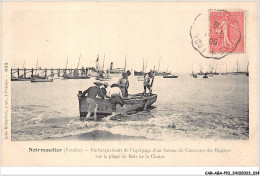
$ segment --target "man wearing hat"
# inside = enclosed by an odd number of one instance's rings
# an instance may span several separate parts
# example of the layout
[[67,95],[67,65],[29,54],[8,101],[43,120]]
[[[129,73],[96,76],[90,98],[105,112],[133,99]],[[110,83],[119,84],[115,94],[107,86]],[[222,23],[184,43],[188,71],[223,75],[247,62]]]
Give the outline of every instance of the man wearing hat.
[[128,91],[129,85],[128,76],[132,75],[130,74],[132,73],[128,70],[127,72],[122,73],[122,78],[119,79],[118,83],[117,83],[122,93],[123,98],[124,97],[127,97],[128,95]]
[[82,97],[83,97],[87,94],[86,102],[88,106],[88,113],[86,119],[90,119],[90,116],[93,111],[94,115],[94,120],[97,121],[97,115],[96,117],[97,109],[98,105],[96,104],[95,99],[97,96],[97,95],[101,97],[103,100],[104,98],[104,94],[103,94],[101,89],[100,88],[101,85],[104,85],[100,82],[94,82],[95,86],[92,86],[90,87],[82,93]]

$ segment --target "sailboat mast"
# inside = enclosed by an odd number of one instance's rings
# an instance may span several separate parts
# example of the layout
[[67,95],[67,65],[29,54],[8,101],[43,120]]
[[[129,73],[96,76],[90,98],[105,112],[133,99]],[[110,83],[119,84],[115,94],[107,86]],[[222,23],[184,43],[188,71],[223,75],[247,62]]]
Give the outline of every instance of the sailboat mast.
[[125,65],[124,69],[126,72],[126,54],[125,57]]
[[160,65],[161,57],[160,57],[158,69],[158,73],[159,71]]
[[167,69],[167,73],[168,73],[169,63],[168,61]]
[[68,61],[68,57],[67,57],[66,70],[67,70]]
[[77,67],[77,71],[79,66],[80,61],[81,55],[80,55]]
[[144,72],[144,57],[143,60],[143,67],[142,71]]
[[105,56],[104,54],[103,65],[103,72],[104,70],[104,66]]
[[36,76],[36,72],[40,71],[38,69],[38,58],[37,60],[36,70],[35,74]]
[[146,73],[147,65],[147,59],[146,61],[145,67],[145,71]]
[[25,63],[25,59],[24,61],[23,66],[23,74],[25,77],[25,71],[24,67]]

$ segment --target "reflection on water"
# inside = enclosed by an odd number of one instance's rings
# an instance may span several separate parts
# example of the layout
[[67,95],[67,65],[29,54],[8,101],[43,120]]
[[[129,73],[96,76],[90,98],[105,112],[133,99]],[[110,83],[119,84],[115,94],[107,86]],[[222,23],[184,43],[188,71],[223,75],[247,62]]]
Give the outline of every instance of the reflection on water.
[[[87,80],[55,80],[51,83],[12,82],[12,140],[33,140],[46,139],[91,140],[134,139],[141,140],[145,139],[160,140],[171,140],[187,138],[192,139],[248,139],[249,127],[248,78],[244,75],[224,75],[215,76],[203,80],[201,76],[195,79],[187,75],[180,75],[178,79],[164,79],[161,77],[156,77],[154,82],[153,93],[158,93],[158,98],[152,108],[146,111],[142,111],[132,114],[127,114],[118,118],[122,120],[114,120],[94,122],[92,121],[83,122],[79,121],[79,112],[77,94],[78,90],[84,90],[93,84],[94,78]],[[142,81],[138,81],[137,77],[131,75],[129,93],[139,93],[143,91]],[[110,83],[117,82],[117,78],[113,78]]]

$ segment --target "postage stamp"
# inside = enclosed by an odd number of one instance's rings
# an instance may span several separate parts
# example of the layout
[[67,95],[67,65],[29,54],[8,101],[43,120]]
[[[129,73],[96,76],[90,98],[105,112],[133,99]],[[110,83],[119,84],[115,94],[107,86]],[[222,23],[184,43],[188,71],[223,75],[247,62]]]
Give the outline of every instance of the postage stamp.
[[244,33],[245,29],[244,24],[245,21],[244,16],[244,11],[240,10],[236,11],[216,10],[212,10],[209,12],[210,24],[210,42],[209,40],[210,48],[210,52],[213,53],[244,53],[245,51],[245,38]]

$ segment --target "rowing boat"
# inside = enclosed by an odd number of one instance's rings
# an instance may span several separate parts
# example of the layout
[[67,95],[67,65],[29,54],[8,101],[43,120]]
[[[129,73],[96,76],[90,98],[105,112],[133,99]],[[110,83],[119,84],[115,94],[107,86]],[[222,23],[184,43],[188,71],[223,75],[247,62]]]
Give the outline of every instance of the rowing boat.
[[[124,102],[126,106],[123,108],[119,105],[116,106],[116,112],[122,114],[129,112],[134,111],[144,110],[152,105],[157,99],[157,94],[153,94],[151,95],[139,93],[140,94],[134,94],[130,95],[126,98],[123,99]],[[95,101],[98,106],[97,113],[97,115],[106,116],[112,114],[112,106],[110,100],[108,99],[102,100],[104,99],[99,98],[95,98]],[[86,103],[86,96],[82,97],[82,91],[79,91],[78,93],[79,105],[80,117],[86,117],[88,108],[88,106]]]

